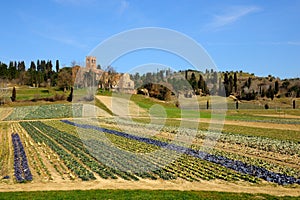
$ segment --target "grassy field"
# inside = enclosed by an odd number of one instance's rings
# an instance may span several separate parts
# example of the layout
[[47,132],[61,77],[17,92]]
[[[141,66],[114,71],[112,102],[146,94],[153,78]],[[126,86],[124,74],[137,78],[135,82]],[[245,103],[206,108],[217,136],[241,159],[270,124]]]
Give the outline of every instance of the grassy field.
[[38,99],[51,97],[55,95],[55,94],[59,94],[62,95],[63,93],[63,91],[56,90],[55,88],[34,88],[28,87],[22,86],[24,87],[18,87],[16,88],[17,96],[17,100],[20,101],[26,101],[34,99]]
[[55,200],[60,199],[99,199],[103,200],[108,199],[122,199],[151,200],[151,199],[155,200],[159,199],[160,200],[186,199],[193,200],[198,200],[203,199],[207,200],[224,199],[230,200],[259,199],[283,199],[287,200],[291,199],[299,199],[296,197],[280,197],[263,194],[232,193],[220,192],[193,191],[168,191],[160,190],[162,191],[148,190],[89,190],[85,191],[77,190],[72,191],[48,191],[26,192],[8,192],[0,193],[0,199],[6,200],[17,199],[39,200],[46,199],[51,199]]
[[[274,100],[274,104],[278,104],[276,107],[272,107],[266,111],[263,106],[255,105],[259,102],[249,102],[243,101],[245,102],[239,104],[239,108],[237,111],[235,108],[235,104],[232,99],[228,98],[224,99],[220,98],[213,98],[214,106],[217,111],[220,104],[227,104],[227,119],[235,119],[239,120],[243,118],[251,120],[251,118],[257,120],[262,120],[266,118],[264,117],[254,116],[258,114],[274,115],[278,115],[273,117],[274,118],[279,117],[283,117],[287,114],[300,115],[300,109],[291,109],[291,107],[287,107],[286,104],[278,103],[280,100]],[[166,110],[168,118],[177,118],[181,116],[181,109],[176,107],[173,102],[165,102],[156,100],[152,98],[148,98],[141,95],[131,95],[129,99],[133,101],[137,104],[142,108],[146,109],[150,109],[152,105],[158,104],[163,106]],[[196,117],[200,116],[202,118],[211,118],[211,100],[210,97],[198,97],[199,106],[198,108],[189,110],[190,117]],[[207,100],[210,100],[210,105],[209,109],[206,109]],[[296,99],[296,101],[300,103],[300,99]],[[115,97],[123,97],[117,95]],[[286,99],[284,101],[292,101]],[[200,111],[200,115],[197,111],[196,110]],[[267,118],[272,118],[271,116]]]

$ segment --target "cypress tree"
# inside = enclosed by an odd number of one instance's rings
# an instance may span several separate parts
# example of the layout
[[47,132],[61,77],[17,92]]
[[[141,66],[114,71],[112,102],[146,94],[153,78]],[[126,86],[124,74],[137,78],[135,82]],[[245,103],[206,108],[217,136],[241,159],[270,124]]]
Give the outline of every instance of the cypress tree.
[[13,103],[14,102],[16,101],[16,91],[15,87],[13,87],[11,99]]
[[261,95],[262,98],[265,97],[265,92],[264,88],[262,88]]
[[196,78],[194,72],[191,74],[191,78],[190,81],[189,81],[193,89],[194,90],[195,90],[199,87],[197,87],[197,83]]
[[202,90],[203,93],[204,91],[203,92],[204,88],[204,81],[202,76],[200,73],[198,83],[198,88]]
[[250,88],[252,82],[252,78],[250,77],[248,78],[247,87]]
[[56,71],[58,74],[59,68],[59,60],[56,60]]
[[279,91],[279,82],[277,81],[275,81],[275,87],[274,92],[276,95]]
[[228,92],[229,94],[232,93],[234,85],[234,81],[232,77],[232,75],[230,75],[229,78],[229,83],[228,81],[229,87],[228,86],[229,91]]
[[226,72],[224,75],[224,85],[228,85],[228,74]]
[[67,101],[72,102],[73,96],[73,87],[71,87],[71,91],[68,97],[67,96]]
[[237,91],[237,74],[235,71],[234,76],[234,80],[233,85],[236,93]]

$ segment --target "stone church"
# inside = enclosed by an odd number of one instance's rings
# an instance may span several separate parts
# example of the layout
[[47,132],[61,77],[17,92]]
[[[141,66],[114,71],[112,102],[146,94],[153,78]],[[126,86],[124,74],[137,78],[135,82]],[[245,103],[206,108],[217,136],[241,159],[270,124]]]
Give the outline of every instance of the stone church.
[[[126,73],[122,74],[118,74],[117,72],[112,79],[113,81],[112,90],[116,92],[129,93],[135,93],[134,84],[134,80],[133,82],[130,78],[130,75]],[[97,61],[95,56],[86,56],[86,66],[84,70],[85,71],[87,72],[90,71],[94,72],[96,75],[96,80],[99,81],[101,80],[105,82],[106,81],[108,81],[108,73],[103,70],[99,69],[97,69]]]

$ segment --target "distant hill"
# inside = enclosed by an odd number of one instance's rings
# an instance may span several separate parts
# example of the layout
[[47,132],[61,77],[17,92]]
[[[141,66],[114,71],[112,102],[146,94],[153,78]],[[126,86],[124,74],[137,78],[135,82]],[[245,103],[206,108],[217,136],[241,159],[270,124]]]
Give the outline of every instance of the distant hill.
[[159,84],[163,85],[172,91],[175,91],[179,93],[185,93],[189,95],[213,95],[228,96],[232,95],[241,100],[253,100],[261,98],[268,98],[272,99],[276,98],[287,97],[296,98],[300,97],[300,78],[290,79],[284,79],[282,80],[271,75],[264,77],[255,76],[255,74],[241,71],[235,72],[218,72],[211,70],[207,70],[204,72],[189,69],[187,70],[183,70],[176,72],[168,70],[162,70],[155,73],[147,73],[142,75],[136,74],[131,75],[131,79],[135,81],[135,85],[143,89],[146,88],[149,94],[153,93],[156,97],[160,91],[166,92],[165,90],[152,85]]

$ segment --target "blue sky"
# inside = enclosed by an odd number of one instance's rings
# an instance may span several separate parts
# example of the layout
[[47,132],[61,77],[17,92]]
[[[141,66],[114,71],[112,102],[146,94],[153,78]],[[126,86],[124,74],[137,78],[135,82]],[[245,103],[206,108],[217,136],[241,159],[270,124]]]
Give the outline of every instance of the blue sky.
[[[199,0],[164,0],[160,1],[152,0],[114,0],[108,1],[86,0],[11,0],[1,2],[0,22],[1,26],[0,39],[0,61],[5,62],[12,60],[25,60],[28,66],[31,60],[43,59],[60,60],[62,65],[69,66],[72,61],[83,63],[85,56],[101,42],[115,34],[135,28],[152,27],[161,27],[176,30],[194,39],[206,50],[221,71],[240,70],[251,72],[263,76],[270,74],[283,78],[288,77],[300,77],[300,0],[267,0],[263,1],[257,0],[246,0],[240,1],[228,0],[224,1],[218,0],[205,1]],[[145,63],[153,62],[184,69],[186,63],[168,55],[159,54],[155,52],[146,52],[142,55],[129,55],[127,59],[121,59],[112,65],[119,71],[126,71],[130,68]]]

